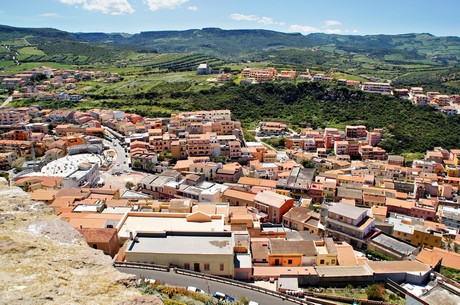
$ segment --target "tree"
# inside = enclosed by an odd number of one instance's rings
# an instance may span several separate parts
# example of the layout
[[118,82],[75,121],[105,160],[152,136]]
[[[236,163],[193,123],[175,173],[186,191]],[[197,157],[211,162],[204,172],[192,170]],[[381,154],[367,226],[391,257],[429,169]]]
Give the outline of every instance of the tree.
[[125,188],[129,190],[131,190],[131,189],[134,185],[134,183],[130,181],[127,181],[125,185]]
[[314,165],[311,159],[307,159],[305,158],[301,160],[301,165],[305,168],[314,168]]
[[146,168],[149,170],[151,170],[154,164],[153,165],[152,160],[151,162],[150,160],[146,162]]
[[133,164],[134,167],[136,168],[140,168],[142,164],[140,161],[141,160],[135,160]]
[[384,299],[385,289],[383,285],[379,284],[374,284],[369,286],[368,286],[365,291],[369,300],[383,301]]

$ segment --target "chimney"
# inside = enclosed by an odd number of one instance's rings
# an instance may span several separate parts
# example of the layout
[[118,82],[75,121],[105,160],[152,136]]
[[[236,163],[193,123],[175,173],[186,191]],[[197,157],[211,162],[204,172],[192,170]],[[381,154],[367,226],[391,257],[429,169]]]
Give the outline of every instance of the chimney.
[[79,225],[80,229],[84,229],[83,228],[82,224]]
[[133,233],[131,230],[129,233],[129,239],[132,240],[134,239]]

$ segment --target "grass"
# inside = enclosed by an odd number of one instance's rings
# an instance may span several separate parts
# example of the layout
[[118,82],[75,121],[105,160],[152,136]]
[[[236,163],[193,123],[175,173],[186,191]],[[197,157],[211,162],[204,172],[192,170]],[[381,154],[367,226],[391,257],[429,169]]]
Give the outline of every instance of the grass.
[[365,78],[358,76],[346,73],[340,72],[332,72],[334,73],[330,73],[330,76],[335,78],[338,79],[356,80],[357,81],[364,82],[368,81]]
[[30,70],[38,67],[45,66],[58,69],[77,69],[77,65],[72,65],[62,64],[54,62],[28,62],[26,63],[21,63],[21,65],[17,66],[13,64],[13,65],[9,66],[5,66],[5,72],[12,73],[18,73],[26,70]]
[[424,154],[422,153],[405,153],[401,154],[403,155],[405,159],[405,163],[411,162],[415,160],[422,159],[424,158]]
[[38,49],[35,47],[26,47],[19,49],[18,52],[21,55],[46,55],[43,51]]

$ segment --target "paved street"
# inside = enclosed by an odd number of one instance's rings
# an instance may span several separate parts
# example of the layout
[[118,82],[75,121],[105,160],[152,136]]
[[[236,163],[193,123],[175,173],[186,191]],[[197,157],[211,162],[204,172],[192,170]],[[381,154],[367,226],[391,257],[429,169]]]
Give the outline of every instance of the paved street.
[[0,108],[2,108],[6,107],[9,103],[10,102],[11,102],[13,98],[14,97],[10,96],[0,105]]
[[153,279],[173,285],[186,287],[191,286],[197,287],[211,294],[218,291],[228,294],[238,300],[244,297],[257,302],[261,305],[278,305],[276,304],[285,305],[294,305],[295,303],[272,296],[259,292],[218,282],[215,282],[199,278],[191,277],[177,274],[173,272],[167,272],[148,270],[140,270],[128,268],[116,268],[121,272],[139,275],[144,277]]
[[[105,172],[101,172],[101,176],[104,180],[106,187],[119,188],[124,191],[126,182],[130,181],[136,184],[144,177],[148,174],[147,173],[132,171],[129,166],[130,160],[129,156],[129,152],[125,152],[125,148],[117,139],[112,139],[112,141],[104,140],[104,144],[109,146],[116,154],[112,166],[109,170]],[[121,175],[112,175],[117,172],[121,172]]]

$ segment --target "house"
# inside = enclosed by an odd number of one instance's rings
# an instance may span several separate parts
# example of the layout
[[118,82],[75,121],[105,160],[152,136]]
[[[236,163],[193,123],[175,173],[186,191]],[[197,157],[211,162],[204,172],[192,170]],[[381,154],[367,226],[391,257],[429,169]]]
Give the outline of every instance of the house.
[[269,266],[313,266],[316,262],[317,251],[314,240],[285,240],[277,238],[269,239],[269,245],[268,262]]
[[423,248],[417,256],[416,259],[419,261],[431,266],[435,268],[439,266],[447,267],[453,269],[460,270],[460,254],[442,249],[437,247],[435,247],[432,249]]
[[327,234],[337,240],[341,240],[345,241],[351,245],[360,248],[365,244],[374,231],[374,219],[367,215],[367,209],[357,207],[346,204],[347,203],[338,202],[328,209],[327,214],[325,230]]
[[110,255],[112,258],[117,254],[119,250],[119,245],[118,238],[117,229],[113,228],[85,228],[81,227],[77,229],[86,241],[91,248],[102,250],[106,255]]
[[225,191],[222,196],[222,201],[227,201],[232,206],[248,206],[253,207],[254,205],[254,199],[256,195],[256,194],[253,193],[230,188]]
[[165,232],[137,232],[129,241],[125,254],[127,262],[145,262],[167,266],[175,266],[184,269],[232,278],[234,277],[234,254],[235,240],[232,232],[181,232],[167,231]]
[[255,196],[254,201],[254,206],[264,218],[266,222],[281,223],[283,215],[294,205],[294,200],[293,198],[278,194],[273,191],[261,191]]
[[367,82],[366,82],[365,82],[362,87],[361,90],[365,92],[372,93],[380,94],[385,95],[389,95],[392,93],[391,89],[391,85],[388,83]]
[[414,228],[414,232],[412,238],[412,244],[419,246],[431,247],[441,247],[442,245],[442,240],[443,236],[441,232],[438,230],[433,229],[422,225],[415,225]]
[[382,253],[397,260],[409,260],[411,256],[418,252],[417,247],[409,243],[398,239],[390,235],[380,232],[374,236],[370,239],[368,245],[368,249]]
[[283,215],[283,225],[291,229],[298,231],[307,231],[316,234],[320,235],[323,231],[322,227],[319,223],[319,217],[313,215],[313,211],[305,207],[300,206],[296,206],[291,208],[288,212]]
[[196,74],[199,75],[207,75],[212,73],[212,70],[208,63],[206,62],[207,63],[200,64],[197,68]]

